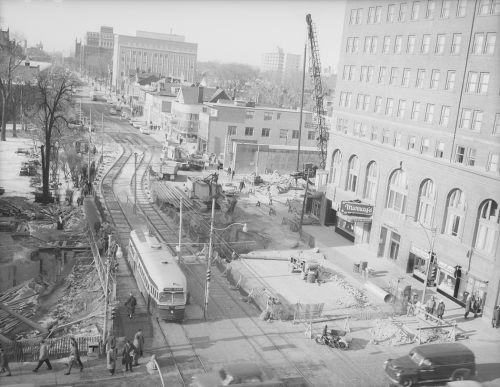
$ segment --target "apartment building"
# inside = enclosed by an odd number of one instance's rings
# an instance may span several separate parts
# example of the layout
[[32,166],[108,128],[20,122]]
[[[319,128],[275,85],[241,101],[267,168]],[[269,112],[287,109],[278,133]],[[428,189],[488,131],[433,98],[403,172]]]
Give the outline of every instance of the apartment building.
[[87,32],[82,42],[75,42],[75,57],[79,59],[81,66],[85,66],[88,62],[89,57],[95,56],[99,57],[111,58],[113,54],[114,35],[113,31],[113,27],[101,26],[100,32],[93,32],[91,31]]
[[[256,167],[262,172],[266,169],[271,170],[278,170],[282,173],[296,171],[298,141],[299,143],[299,132],[300,111],[296,110],[261,107],[254,104],[241,101],[221,100],[217,103],[206,103],[199,116],[200,126],[198,131],[199,151],[216,155],[222,160],[225,168],[230,166],[242,173],[250,173],[255,171]],[[318,164],[318,156],[316,136],[311,112],[303,111],[302,133],[301,140],[301,163],[311,162]],[[236,155],[236,144],[253,144],[250,151],[253,155],[246,161]]]
[[323,221],[352,243],[362,244],[382,258],[390,260],[408,274],[420,280],[431,279],[437,292],[463,305],[468,295],[478,296],[482,301],[481,313],[485,319],[491,318],[494,306],[499,304],[500,262],[499,232],[500,152],[500,48],[497,41],[500,23],[500,2],[487,0],[347,1],[336,92],[333,104],[333,125],[330,136],[327,166],[329,174],[324,203]]
[[275,52],[269,53],[263,53],[262,58],[260,70],[263,72],[271,72],[276,74],[285,75],[290,75],[300,71],[302,67],[301,59],[301,55],[285,53],[281,47],[277,47]]
[[135,70],[141,72],[153,73],[160,78],[166,77],[179,82],[193,82],[195,77],[195,70],[197,54],[197,44],[185,42],[185,37],[178,35],[157,33],[141,31],[136,31],[136,36],[115,35],[114,40],[113,65],[112,84],[119,94],[124,88],[125,81],[124,77],[128,76],[130,70]]

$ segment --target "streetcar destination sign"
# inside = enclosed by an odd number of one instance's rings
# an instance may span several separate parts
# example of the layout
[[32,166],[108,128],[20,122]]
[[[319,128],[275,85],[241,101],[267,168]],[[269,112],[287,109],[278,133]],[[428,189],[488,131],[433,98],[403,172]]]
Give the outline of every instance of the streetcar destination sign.
[[164,291],[183,291],[183,288],[164,288],[163,292]]

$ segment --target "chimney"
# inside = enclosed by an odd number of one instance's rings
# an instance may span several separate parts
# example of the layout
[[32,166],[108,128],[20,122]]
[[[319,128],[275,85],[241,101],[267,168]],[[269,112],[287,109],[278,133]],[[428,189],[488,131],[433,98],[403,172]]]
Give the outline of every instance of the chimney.
[[198,103],[203,103],[203,96],[204,88],[202,87],[198,87]]

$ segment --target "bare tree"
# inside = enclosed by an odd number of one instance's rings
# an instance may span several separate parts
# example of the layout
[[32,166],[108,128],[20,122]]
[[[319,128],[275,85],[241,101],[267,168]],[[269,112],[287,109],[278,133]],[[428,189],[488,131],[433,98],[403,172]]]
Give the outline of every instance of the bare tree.
[[2,128],[0,141],[6,141],[7,108],[10,101],[13,83],[17,68],[19,67],[23,59],[22,48],[18,41],[14,40],[9,40],[0,45],[0,90],[2,97],[2,119],[1,128]]
[[61,67],[52,67],[40,72],[37,77],[37,83],[38,95],[34,105],[34,110],[31,118],[38,129],[42,132],[43,136],[41,148],[42,164],[43,204],[49,203],[49,178],[52,150],[56,143],[63,140],[65,136],[70,130],[68,126],[68,119],[72,114],[72,107],[74,103],[73,97],[76,89],[80,84],[79,80],[68,70]]

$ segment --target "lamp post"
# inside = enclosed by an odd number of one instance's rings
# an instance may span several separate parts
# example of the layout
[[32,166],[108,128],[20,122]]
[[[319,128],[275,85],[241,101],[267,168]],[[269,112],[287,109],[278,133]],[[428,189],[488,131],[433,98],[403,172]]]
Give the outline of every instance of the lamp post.
[[[134,199],[133,214],[136,214],[137,212],[137,175],[137,157],[138,155],[135,151],[134,156]],[[144,150],[140,156],[142,156],[148,149],[152,147],[154,148],[154,145],[150,145]]]
[[243,231],[246,232],[248,231],[246,223],[245,224],[241,223],[234,223],[222,229],[215,229],[213,226],[214,222],[215,206],[215,198],[212,198],[212,210],[210,230],[209,251],[207,259],[207,275],[205,292],[204,315],[204,319],[206,319],[208,315],[208,305],[211,274],[212,247],[213,230],[221,231],[225,230],[232,226],[237,225],[243,225]]

